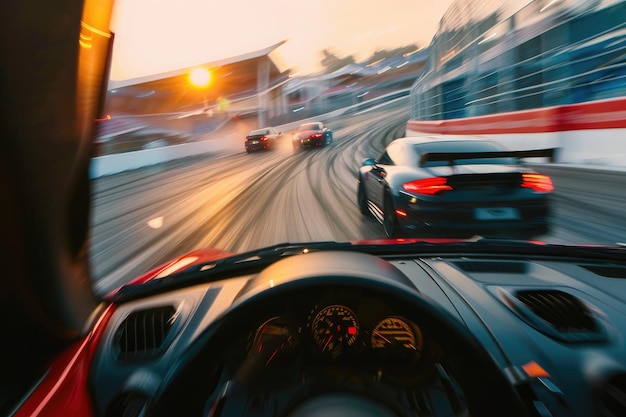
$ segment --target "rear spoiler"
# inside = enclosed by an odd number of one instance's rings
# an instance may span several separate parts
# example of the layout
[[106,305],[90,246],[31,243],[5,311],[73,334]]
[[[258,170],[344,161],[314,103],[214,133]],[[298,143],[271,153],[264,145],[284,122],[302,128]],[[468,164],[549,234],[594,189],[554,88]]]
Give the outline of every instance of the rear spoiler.
[[550,162],[555,162],[556,148],[551,148],[547,149],[518,151],[506,151],[484,152],[469,152],[451,153],[435,152],[422,154],[419,161],[419,166],[422,167],[428,162],[437,161],[448,161],[450,165],[454,165],[456,160],[469,159],[502,158],[506,157],[519,159],[526,158],[548,158]]

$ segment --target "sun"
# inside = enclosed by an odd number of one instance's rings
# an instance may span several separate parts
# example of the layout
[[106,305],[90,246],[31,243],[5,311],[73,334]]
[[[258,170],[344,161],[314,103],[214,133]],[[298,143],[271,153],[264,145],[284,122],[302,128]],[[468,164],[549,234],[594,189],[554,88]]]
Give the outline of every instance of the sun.
[[193,69],[190,73],[189,77],[191,84],[199,88],[203,88],[209,85],[211,79],[211,75],[208,69],[201,67]]

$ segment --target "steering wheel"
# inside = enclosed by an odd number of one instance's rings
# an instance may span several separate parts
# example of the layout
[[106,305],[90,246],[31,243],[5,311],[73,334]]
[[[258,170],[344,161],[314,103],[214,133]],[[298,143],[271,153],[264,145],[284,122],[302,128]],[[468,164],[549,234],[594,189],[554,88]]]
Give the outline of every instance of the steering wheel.
[[[334,269],[335,274],[317,270],[295,273],[288,279],[282,279],[279,274],[270,286],[251,284],[235,302],[195,340],[185,355],[172,367],[155,396],[147,405],[144,416],[195,415],[207,415],[207,399],[213,396],[214,400],[208,415],[212,417],[231,415],[252,416],[308,417],[326,416],[401,417],[401,412],[377,393],[350,390],[343,386],[329,384],[319,389],[304,388],[295,386],[290,389],[288,402],[281,406],[261,407],[255,411],[246,408],[223,410],[224,401],[234,404],[243,403],[247,393],[245,384],[239,384],[235,381],[220,381],[219,376],[223,369],[221,362],[225,351],[232,350],[231,342],[240,344],[249,336],[241,329],[249,329],[251,319],[257,319],[272,306],[280,305],[287,300],[331,288],[370,293],[392,305],[409,319],[419,323],[420,328],[443,350],[447,361],[453,365],[455,379],[462,390],[466,408],[472,416],[529,416],[527,408],[499,367],[471,333],[458,319],[406,284],[379,276],[375,273],[354,275],[354,271]],[[280,260],[279,264],[286,261],[288,269],[298,265],[297,261]],[[272,266],[272,272],[280,271]]]

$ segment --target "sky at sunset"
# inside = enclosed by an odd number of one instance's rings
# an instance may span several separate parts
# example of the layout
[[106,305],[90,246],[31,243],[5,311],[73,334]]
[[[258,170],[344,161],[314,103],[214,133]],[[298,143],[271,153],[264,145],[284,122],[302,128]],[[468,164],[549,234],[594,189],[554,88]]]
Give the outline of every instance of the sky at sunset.
[[427,46],[437,29],[440,19],[452,0],[221,0],[117,0],[111,28],[116,35],[113,55],[111,79],[120,80],[165,72],[231,57],[262,49],[288,38],[288,42],[277,49],[286,67],[306,73],[318,71],[323,49],[328,48],[341,57],[353,54],[357,60],[368,58],[376,49],[393,48],[414,43],[421,47]]

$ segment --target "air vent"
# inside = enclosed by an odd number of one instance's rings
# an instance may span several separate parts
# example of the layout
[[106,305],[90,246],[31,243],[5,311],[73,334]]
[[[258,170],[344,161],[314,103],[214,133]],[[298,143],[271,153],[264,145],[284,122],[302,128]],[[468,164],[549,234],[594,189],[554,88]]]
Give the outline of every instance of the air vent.
[[506,304],[516,313],[530,325],[545,334],[561,341],[572,342],[597,342],[606,340],[604,329],[600,324],[586,304],[576,297],[566,292],[558,290],[536,289],[538,290],[518,290],[512,294],[503,290],[499,291]]
[[589,310],[579,299],[567,293],[556,290],[536,290],[534,291],[520,291],[516,293],[517,298],[529,308],[534,313],[542,319],[549,323],[559,331],[564,333],[581,332],[596,332],[597,328]]
[[458,267],[465,272],[470,273],[500,273],[523,274],[527,272],[528,264],[521,262],[504,262],[482,261],[460,261],[453,263]]
[[592,265],[580,265],[584,268],[597,275],[609,278],[617,278],[626,279],[626,267],[616,266]]
[[602,388],[596,398],[596,406],[598,410],[597,416],[610,417],[622,417],[626,415],[626,374],[617,374],[609,379],[605,385]]
[[176,320],[176,309],[172,306],[161,307],[134,312],[129,315],[118,329],[115,336],[115,343],[118,348],[118,359],[123,360],[138,360],[152,358],[160,355],[166,339]]

